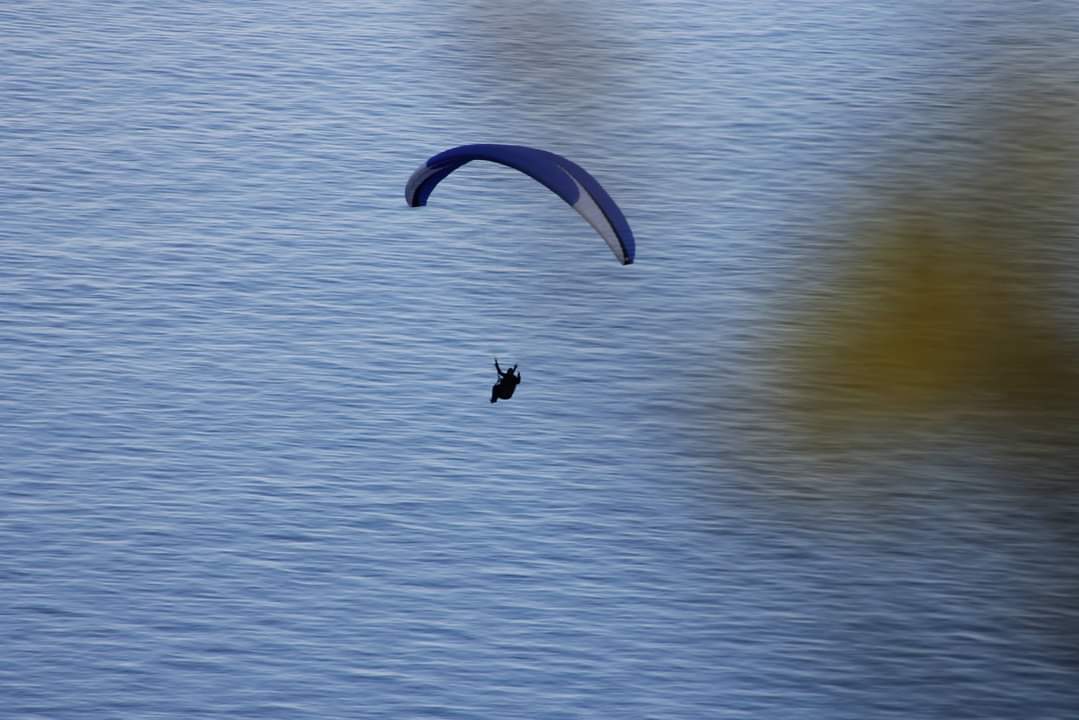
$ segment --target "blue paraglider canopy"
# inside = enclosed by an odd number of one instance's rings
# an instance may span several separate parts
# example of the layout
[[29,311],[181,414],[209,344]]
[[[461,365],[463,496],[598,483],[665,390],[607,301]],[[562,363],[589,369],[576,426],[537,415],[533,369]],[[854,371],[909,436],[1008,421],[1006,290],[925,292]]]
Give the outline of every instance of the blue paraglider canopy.
[[585,170],[568,159],[553,153],[523,146],[492,144],[471,144],[453,148],[433,156],[413,173],[406,186],[405,194],[408,204],[413,207],[426,205],[429,195],[439,183],[459,167],[474,160],[483,160],[502,164],[527,174],[555,193],[587,220],[605,240],[618,260],[627,265],[634,261],[635,243],[632,232],[622,212],[601,185]]

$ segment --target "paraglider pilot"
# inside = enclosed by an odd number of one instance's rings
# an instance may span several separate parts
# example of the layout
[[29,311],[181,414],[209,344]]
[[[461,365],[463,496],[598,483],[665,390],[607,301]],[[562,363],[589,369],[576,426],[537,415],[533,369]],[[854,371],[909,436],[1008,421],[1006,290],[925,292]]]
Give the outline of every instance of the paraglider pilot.
[[507,400],[511,398],[517,385],[521,382],[521,375],[517,370],[516,363],[509,371],[502,371],[496,357],[495,362],[496,371],[499,377],[499,382],[492,386],[492,390],[490,402],[495,403],[499,399]]

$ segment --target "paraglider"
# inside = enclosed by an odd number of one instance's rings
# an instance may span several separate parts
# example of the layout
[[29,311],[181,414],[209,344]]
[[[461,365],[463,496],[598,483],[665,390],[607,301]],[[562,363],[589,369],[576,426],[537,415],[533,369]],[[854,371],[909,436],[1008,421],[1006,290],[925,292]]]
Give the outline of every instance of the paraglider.
[[[577,164],[557,154],[525,146],[493,144],[472,144],[455,147],[435,155],[413,172],[405,187],[405,198],[410,207],[425,206],[435,187],[460,167],[475,160],[499,163],[528,175],[552,191],[577,211],[598,233],[606,242],[618,261],[624,265],[633,264],[635,255],[635,240],[626,218],[618,206],[595,178]],[[508,372],[501,369],[496,358],[495,366],[499,381],[492,386],[490,403],[510,399],[522,378],[515,364]]]
[[461,166],[476,159],[499,163],[523,172],[544,185],[576,210],[604,239],[617,259],[626,266],[634,261],[635,245],[633,234],[621,210],[595,178],[577,164],[557,154],[524,146],[492,144],[471,144],[452,148],[430,158],[413,173],[406,186],[405,195],[408,204],[413,207],[426,205],[429,195],[439,183]]
[[507,400],[511,398],[517,385],[521,382],[521,375],[517,368],[516,363],[509,371],[502,371],[496,357],[495,362],[495,368],[500,380],[492,387],[490,402],[495,403],[499,399]]

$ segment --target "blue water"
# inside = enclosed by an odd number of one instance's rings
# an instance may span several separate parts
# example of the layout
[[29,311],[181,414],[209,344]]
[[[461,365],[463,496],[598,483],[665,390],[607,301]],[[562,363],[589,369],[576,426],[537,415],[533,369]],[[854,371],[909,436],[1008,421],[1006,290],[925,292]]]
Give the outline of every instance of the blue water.
[[[983,138],[978,112],[1028,102],[998,90],[1014,74],[1060,97],[1037,112],[1076,118],[1067,96],[1079,59],[1079,13],[1072,3],[803,2],[467,3],[58,1],[10,4],[0,10],[0,662],[0,718],[851,718],[1071,718],[1079,716],[1076,493],[1028,493],[1024,481],[1070,486],[1073,456],[1040,446],[1003,458],[976,428],[902,437],[900,443],[822,455],[789,442],[775,417],[776,339],[819,265],[822,278],[848,212],[931,167],[935,179],[962,168]],[[438,189],[425,209],[404,206],[404,181],[428,155],[467,141],[541,146],[575,159],[601,180],[626,212],[638,239],[638,263],[622,268],[581,218],[529,179],[499,166],[468,166]],[[488,404],[495,355],[525,378],[512,401]]]

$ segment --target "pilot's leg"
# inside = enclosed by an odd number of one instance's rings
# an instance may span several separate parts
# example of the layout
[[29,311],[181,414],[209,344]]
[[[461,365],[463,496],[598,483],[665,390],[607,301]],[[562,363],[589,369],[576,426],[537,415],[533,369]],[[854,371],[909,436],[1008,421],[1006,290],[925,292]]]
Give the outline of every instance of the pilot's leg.
[[493,385],[492,388],[490,402],[494,404],[497,400],[496,393],[498,385]]

